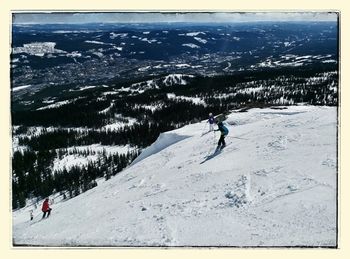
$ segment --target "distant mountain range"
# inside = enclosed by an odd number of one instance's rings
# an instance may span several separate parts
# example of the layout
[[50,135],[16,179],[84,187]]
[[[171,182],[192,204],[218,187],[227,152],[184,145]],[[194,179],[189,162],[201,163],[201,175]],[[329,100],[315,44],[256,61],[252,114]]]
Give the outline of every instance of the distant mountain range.
[[293,23],[278,22],[280,23],[195,24],[184,23],[164,24],[46,24],[18,25],[13,25],[11,62],[12,70],[12,88],[28,84],[40,86],[51,84],[102,82],[110,79],[121,80],[143,76],[178,73],[208,75],[213,74],[229,74],[244,70],[257,70],[268,66],[272,67],[309,65],[315,63],[338,63],[337,53],[338,35],[337,24],[333,22]]

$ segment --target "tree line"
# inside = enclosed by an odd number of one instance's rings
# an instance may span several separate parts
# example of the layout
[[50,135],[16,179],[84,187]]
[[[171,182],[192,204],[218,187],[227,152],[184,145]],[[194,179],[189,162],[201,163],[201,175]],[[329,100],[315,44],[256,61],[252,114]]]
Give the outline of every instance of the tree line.
[[[60,156],[62,157],[62,151],[47,150],[35,151],[26,150],[22,152],[18,151],[13,154],[12,169],[12,203],[13,209],[24,207],[28,199],[43,198],[55,193],[61,193],[64,198],[71,198],[96,186],[97,186],[96,179],[103,177],[107,180],[121,171],[135,159],[139,153],[136,151],[127,152],[126,154],[108,154],[104,151],[98,155],[96,161],[89,161],[85,166],[74,166],[70,168],[64,167],[53,171],[53,166],[54,160]],[[75,150],[74,153],[80,156],[85,156],[87,151],[81,151]]]
[[[140,121],[146,118],[150,120],[159,118],[158,114],[164,114],[170,110],[178,109],[182,111],[178,100],[169,100],[166,93],[173,93],[180,96],[199,97],[206,100],[206,107],[215,110],[229,107],[231,108],[240,107],[252,103],[276,104],[282,97],[292,103],[302,102],[317,105],[338,105],[338,94],[336,90],[338,86],[338,74],[334,72],[334,67],[322,67],[314,66],[304,68],[285,69],[270,69],[265,71],[245,72],[229,75],[206,77],[196,77],[190,80],[188,85],[181,85],[165,86],[158,89],[150,89],[142,93],[122,93],[114,95],[101,96],[103,89],[84,93],[78,98],[74,99],[67,104],[54,108],[39,110],[20,110],[12,111],[12,120],[14,125],[54,127],[85,127],[97,129],[116,121],[116,113],[125,118],[130,117]],[[161,103],[163,107],[160,111],[155,111],[142,107],[153,103]],[[245,89],[263,87],[260,92],[244,92]],[[322,77],[322,73],[329,73],[326,77],[321,80],[312,81],[313,78]],[[189,107],[189,113],[196,109]],[[192,119],[201,119],[192,115]]]

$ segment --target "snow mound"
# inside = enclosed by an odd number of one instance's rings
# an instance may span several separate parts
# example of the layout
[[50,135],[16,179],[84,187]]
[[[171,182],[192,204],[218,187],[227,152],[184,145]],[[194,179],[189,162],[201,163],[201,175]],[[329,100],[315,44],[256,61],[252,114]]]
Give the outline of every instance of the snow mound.
[[176,143],[189,137],[191,136],[189,136],[176,134],[177,133],[161,133],[155,142],[150,146],[143,150],[141,154],[135,159],[131,165],[133,165],[150,156],[157,153],[166,148]]

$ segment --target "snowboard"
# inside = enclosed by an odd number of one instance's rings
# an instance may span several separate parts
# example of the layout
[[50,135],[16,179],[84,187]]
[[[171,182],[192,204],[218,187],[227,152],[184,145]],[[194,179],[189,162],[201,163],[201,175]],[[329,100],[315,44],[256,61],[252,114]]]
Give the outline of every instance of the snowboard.
[[215,132],[213,131],[205,131],[207,132],[203,132],[201,135],[201,137],[212,132]]

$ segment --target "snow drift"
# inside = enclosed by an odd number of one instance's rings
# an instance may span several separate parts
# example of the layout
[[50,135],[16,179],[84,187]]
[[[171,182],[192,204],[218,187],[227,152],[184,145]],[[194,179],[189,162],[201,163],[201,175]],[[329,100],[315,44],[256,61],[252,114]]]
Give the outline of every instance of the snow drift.
[[101,183],[96,187],[70,200],[54,203],[52,214],[48,219],[40,220],[41,216],[40,207],[34,210],[34,221],[28,220],[30,207],[13,212],[13,237],[15,245],[70,246],[337,246],[337,220],[336,216],[337,196],[337,141],[337,112],[335,107],[294,106],[284,110],[266,109],[253,109],[243,113],[232,113],[227,120],[230,133],[226,140],[228,145],[221,153],[207,160],[215,148],[219,133],[202,134],[205,122],[190,125],[161,135],[158,140],[143,153],[134,164],[108,181]]
[[174,133],[168,132],[170,133],[161,133],[156,141],[150,146],[143,150],[141,154],[133,161],[131,165],[133,165],[142,160],[156,153],[157,153],[171,145],[176,143],[190,136],[185,135],[181,135]]

